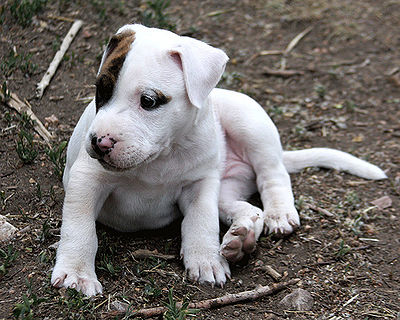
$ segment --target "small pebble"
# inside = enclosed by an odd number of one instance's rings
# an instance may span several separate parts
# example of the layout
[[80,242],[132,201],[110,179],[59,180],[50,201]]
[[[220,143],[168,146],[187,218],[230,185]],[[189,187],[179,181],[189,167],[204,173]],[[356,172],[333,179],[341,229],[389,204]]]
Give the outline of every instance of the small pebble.
[[292,310],[303,311],[310,311],[314,303],[314,300],[310,293],[303,289],[299,288],[295,290],[290,294],[286,295],[280,302],[279,304],[286,309]]

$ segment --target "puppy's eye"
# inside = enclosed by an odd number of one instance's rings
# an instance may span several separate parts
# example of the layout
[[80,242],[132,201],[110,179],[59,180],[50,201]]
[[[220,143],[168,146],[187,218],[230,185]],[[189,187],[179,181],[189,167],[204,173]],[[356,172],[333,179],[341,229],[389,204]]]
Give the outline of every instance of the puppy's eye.
[[148,110],[154,109],[159,106],[158,105],[157,100],[152,97],[146,95],[142,95],[140,100],[141,106],[143,109]]

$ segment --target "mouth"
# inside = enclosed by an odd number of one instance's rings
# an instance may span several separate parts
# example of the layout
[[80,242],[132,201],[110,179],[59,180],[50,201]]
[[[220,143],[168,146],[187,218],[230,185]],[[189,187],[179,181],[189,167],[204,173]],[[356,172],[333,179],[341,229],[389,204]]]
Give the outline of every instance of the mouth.
[[134,165],[126,167],[119,167],[112,164],[108,162],[101,158],[97,158],[98,162],[103,166],[103,168],[110,171],[119,172],[125,171],[139,167],[141,165],[146,164],[150,162],[155,158],[157,157],[158,153],[153,153],[140,162]]
[[97,159],[99,163],[103,166],[103,168],[109,171],[113,171],[118,172],[124,171],[130,169],[129,167],[127,168],[123,168],[115,166],[109,163],[102,159]]

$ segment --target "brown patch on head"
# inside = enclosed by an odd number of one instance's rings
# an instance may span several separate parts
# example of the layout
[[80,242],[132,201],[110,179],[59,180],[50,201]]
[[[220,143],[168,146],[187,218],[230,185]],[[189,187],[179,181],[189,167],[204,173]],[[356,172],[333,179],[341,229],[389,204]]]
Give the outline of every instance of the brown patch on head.
[[165,96],[161,91],[156,89],[157,90],[154,90],[157,96],[158,103],[161,105],[165,104],[171,101],[171,97],[169,96]]
[[96,81],[96,110],[97,110],[110,100],[113,94],[114,88],[121,69],[131,45],[135,38],[135,32],[131,30],[127,30],[113,36],[108,45],[106,51],[106,56]]

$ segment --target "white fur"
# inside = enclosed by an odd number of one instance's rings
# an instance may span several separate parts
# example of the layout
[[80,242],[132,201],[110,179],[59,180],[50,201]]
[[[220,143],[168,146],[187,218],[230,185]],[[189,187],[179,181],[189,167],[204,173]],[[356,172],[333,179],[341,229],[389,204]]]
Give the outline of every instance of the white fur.
[[[227,58],[223,52],[196,40],[179,36],[163,30],[151,29],[138,25],[126,25],[119,32],[130,28],[135,31],[135,39],[123,65],[112,99],[96,112],[95,101],[89,104],[78,123],[69,142],[64,178],[65,196],[60,242],[51,281],[55,286],[73,287],[89,296],[103,292],[94,270],[94,261],[97,249],[96,220],[123,232],[164,227],[183,213],[181,253],[189,278],[196,281],[222,285],[230,274],[227,260],[235,261],[254,249],[255,243],[264,227],[269,232],[284,234],[292,232],[300,223],[295,207],[288,173],[312,165],[341,169],[370,179],[380,179],[386,177],[379,168],[341,152],[328,149],[313,149],[305,151],[283,152],[276,127],[258,104],[247,96],[227,90],[213,89],[222,74]],[[111,152],[104,156],[105,166],[100,165],[92,148],[90,139],[93,134],[97,136],[110,135],[117,141]],[[146,111],[140,107],[140,97],[145,91],[156,89],[173,98],[170,102],[154,110]],[[260,194],[264,207],[264,211],[249,204],[246,199],[257,190]],[[219,219],[231,226],[220,245],[219,236]]]

